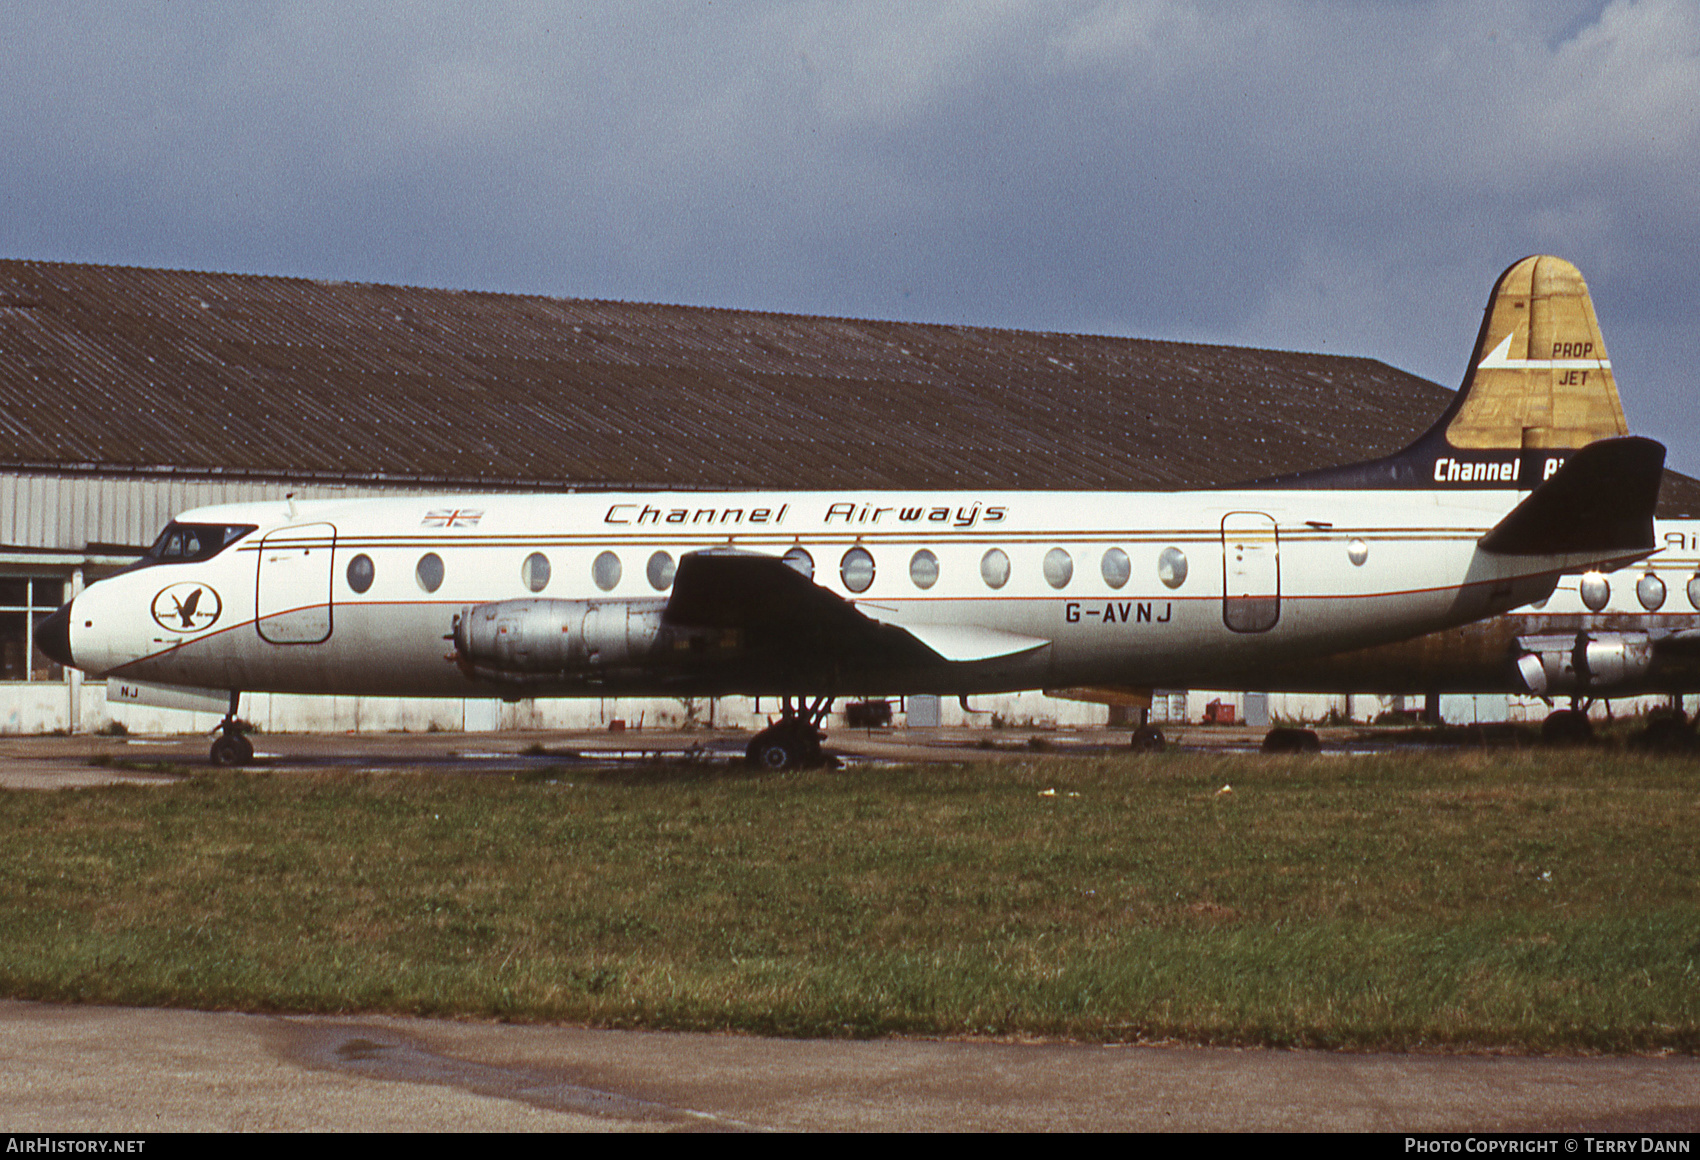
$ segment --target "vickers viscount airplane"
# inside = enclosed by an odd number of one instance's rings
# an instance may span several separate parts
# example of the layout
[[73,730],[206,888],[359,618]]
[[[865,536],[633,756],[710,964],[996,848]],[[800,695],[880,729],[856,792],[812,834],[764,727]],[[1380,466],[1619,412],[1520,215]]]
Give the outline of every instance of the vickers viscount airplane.
[[1237,672],[1431,633],[1545,598],[1564,572],[1616,567],[1650,553],[1663,447],[1628,435],[1587,291],[1576,268],[1554,257],[1519,261],[1496,284],[1461,392],[1434,428],[1400,455],[1234,489],[1164,493],[851,492],[498,495],[227,505],[182,513],[136,566],[91,586],[41,625],[36,638],[55,660],[127,682],[215,690],[231,707],[213,759],[238,764],[252,756],[234,721],[241,691],[478,697],[775,695],[783,715],[749,744],[751,759],[777,769],[819,757],[820,723],[835,697],[856,694],[971,694],[1051,687],[1233,687]]

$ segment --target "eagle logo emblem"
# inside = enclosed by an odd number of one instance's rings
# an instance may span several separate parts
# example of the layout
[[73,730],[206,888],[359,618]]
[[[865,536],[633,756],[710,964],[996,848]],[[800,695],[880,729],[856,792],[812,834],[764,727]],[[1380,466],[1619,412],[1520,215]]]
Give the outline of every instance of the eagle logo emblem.
[[161,590],[152,601],[152,615],[156,622],[168,632],[183,634],[203,631],[216,623],[222,613],[222,602],[216,591],[206,584],[195,582],[181,582]]

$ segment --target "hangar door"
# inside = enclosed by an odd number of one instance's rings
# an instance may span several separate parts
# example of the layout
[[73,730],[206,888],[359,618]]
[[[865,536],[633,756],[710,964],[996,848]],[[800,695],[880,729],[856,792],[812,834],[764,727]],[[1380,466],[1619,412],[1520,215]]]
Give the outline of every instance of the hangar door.
[[331,583],[335,527],[327,523],[316,523],[273,531],[262,540],[256,590],[256,623],[260,637],[273,644],[316,644],[328,639],[332,630]]
[[1224,572],[1223,620],[1227,627],[1236,632],[1250,633],[1268,631],[1279,619],[1280,588],[1277,532],[1275,520],[1264,513],[1236,512],[1225,515],[1222,525]]

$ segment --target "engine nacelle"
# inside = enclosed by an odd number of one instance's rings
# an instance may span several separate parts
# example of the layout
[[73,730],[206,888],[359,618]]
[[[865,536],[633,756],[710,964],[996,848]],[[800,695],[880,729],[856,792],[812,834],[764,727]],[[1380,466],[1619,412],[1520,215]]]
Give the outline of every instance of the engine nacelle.
[[1557,692],[1596,692],[1639,681],[1647,675],[1653,660],[1653,642],[1646,634],[1626,633],[1592,634],[1584,632],[1569,635],[1519,637],[1517,643],[1524,652],[1517,660],[1519,674],[1530,692],[1540,695]]
[[653,652],[660,637],[664,599],[631,601],[576,601],[545,599],[521,599],[466,607],[455,619],[453,636],[459,663],[477,675],[499,680],[596,672],[642,662]]

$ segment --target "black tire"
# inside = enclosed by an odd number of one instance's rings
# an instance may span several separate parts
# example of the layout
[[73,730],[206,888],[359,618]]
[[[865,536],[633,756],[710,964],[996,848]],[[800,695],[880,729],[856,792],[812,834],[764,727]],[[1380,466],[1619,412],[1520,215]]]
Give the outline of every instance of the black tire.
[[1688,715],[1679,709],[1654,709],[1647,717],[1647,726],[1634,741],[1635,745],[1662,753],[1679,753],[1695,746],[1695,732],[1688,721]]
[[252,747],[240,735],[222,735],[212,742],[210,757],[212,764],[223,767],[235,767],[247,764],[252,757]]
[[813,728],[796,721],[775,724],[757,734],[747,746],[746,756],[751,766],[771,772],[777,772],[821,764],[823,759],[820,747],[820,734]]
[[1162,731],[1152,726],[1147,725],[1139,728],[1132,734],[1131,745],[1132,749],[1137,752],[1162,752],[1166,745],[1166,739]]
[[1261,751],[1265,753],[1316,753],[1321,751],[1320,739],[1313,730],[1287,727],[1278,727],[1270,730],[1266,735],[1261,746]]
[[1555,710],[1545,718],[1541,727],[1541,736],[1544,743],[1552,745],[1584,745],[1593,741],[1593,729],[1588,716],[1579,710]]
[[1651,717],[1639,739],[1640,744],[1649,749],[1664,752],[1679,752],[1692,747],[1695,742],[1695,732],[1679,715],[1668,714]]
[[753,763],[759,768],[772,772],[778,772],[799,767],[800,762],[790,743],[783,738],[773,738],[759,745]]

